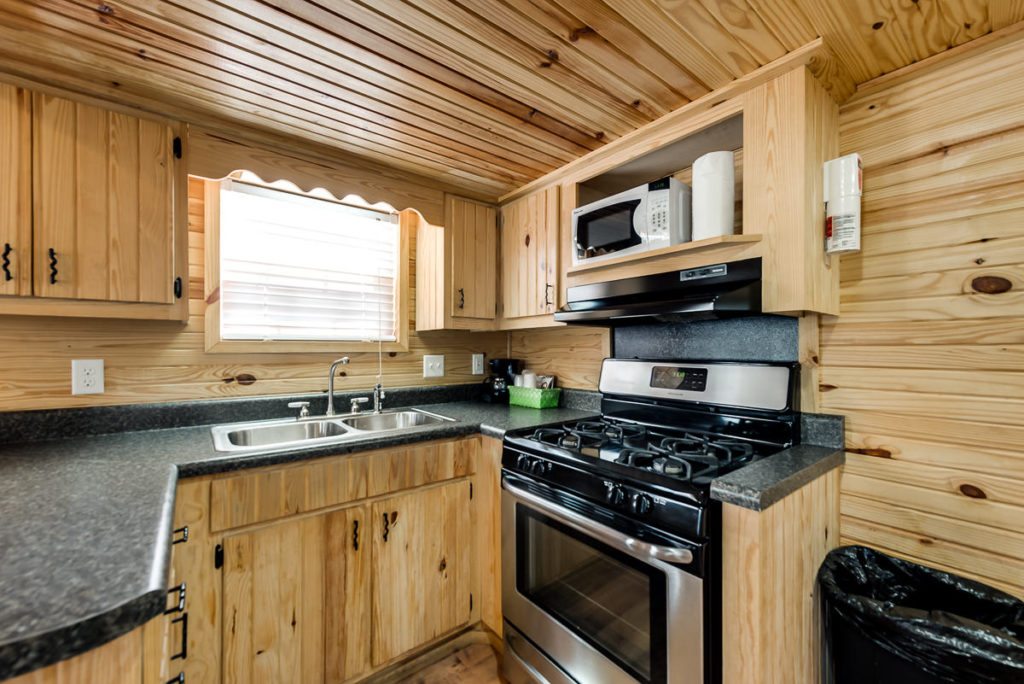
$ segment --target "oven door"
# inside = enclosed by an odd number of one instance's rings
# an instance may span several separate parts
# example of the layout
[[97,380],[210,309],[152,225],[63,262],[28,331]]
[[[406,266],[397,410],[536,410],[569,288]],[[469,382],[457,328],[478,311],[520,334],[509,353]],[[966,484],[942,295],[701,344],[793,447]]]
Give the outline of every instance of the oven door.
[[645,222],[646,212],[643,196],[633,196],[604,203],[595,203],[594,207],[573,213],[574,264],[597,259],[623,255],[648,249],[645,243],[646,233]]
[[575,506],[565,495],[545,497],[544,486],[508,474],[502,480],[502,604],[505,620],[536,648],[517,648],[517,641],[507,638],[506,644],[514,659],[527,662],[527,669],[535,673],[555,665],[571,682],[704,684],[704,612],[703,579],[686,571],[699,547],[665,546],[635,539],[605,524],[614,514],[577,499]]

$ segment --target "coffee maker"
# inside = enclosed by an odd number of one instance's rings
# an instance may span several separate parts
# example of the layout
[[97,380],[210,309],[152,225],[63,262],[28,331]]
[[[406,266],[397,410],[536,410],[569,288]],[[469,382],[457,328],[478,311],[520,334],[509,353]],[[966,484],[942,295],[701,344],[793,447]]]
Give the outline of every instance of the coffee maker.
[[508,387],[513,385],[515,376],[522,371],[522,361],[515,359],[494,358],[488,361],[491,371],[491,375],[483,381],[484,386],[483,401],[491,403],[508,403]]

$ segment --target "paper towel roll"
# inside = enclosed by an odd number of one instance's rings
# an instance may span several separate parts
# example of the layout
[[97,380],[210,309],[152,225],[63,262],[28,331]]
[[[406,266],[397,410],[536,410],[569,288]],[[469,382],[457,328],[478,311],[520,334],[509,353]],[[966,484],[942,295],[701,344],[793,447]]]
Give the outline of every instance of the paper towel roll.
[[718,151],[706,154],[698,158],[693,165],[692,192],[692,240],[695,241],[734,233],[734,156],[732,151]]

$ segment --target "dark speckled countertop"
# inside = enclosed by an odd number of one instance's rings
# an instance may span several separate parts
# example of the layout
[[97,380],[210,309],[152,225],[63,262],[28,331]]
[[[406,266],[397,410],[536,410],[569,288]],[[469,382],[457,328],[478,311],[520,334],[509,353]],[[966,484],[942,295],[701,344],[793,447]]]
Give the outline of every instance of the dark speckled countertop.
[[315,448],[226,454],[214,450],[209,425],[6,444],[0,451],[0,679],[18,675],[89,650],[133,629],[159,614],[164,606],[175,488],[178,478],[284,463],[412,442],[480,433],[500,439],[505,431],[592,417],[599,412],[592,409],[532,409],[467,402],[421,405],[420,408],[453,418],[457,421]]

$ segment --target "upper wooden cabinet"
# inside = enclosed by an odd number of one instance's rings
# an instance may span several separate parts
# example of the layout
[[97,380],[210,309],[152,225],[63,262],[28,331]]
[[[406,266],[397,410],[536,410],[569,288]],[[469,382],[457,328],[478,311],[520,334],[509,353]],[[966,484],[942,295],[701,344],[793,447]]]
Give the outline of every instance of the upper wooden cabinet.
[[166,125],[51,96],[36,94],[33,99],[34,272],[35,296],[125,302],[171,303],[173,299],[173,157],[174,131]]
[[[557,309],[559,285],[559,228],[558,213],[559,187],[554,185],[527,195],[501,207],[500,234],[501,276],[500,327],[519,327],[525,325],[543,325],[554,320],[547,317]],[[541,316],[548,320],[536,320]]]
[[432,226],[415,212],[403,211],[403,220],[416,221],[417,266],[416,271],[416,331],[451,329],[489,330],[495,328],[497,288],[497,210],[494,206],[451,195],[445,195],[445,226]]
[[32,242],[31,195],[31,115],[30,96],[25,90],[0,83],[0,265],[0,295],[25,295],[31,293],[31,246]]
[[187,268],[186,182],[179,131],[176,124],[149,120],[58,97],[0,84],[0,267],[0,296],[0,313],[184,320],[187,316],[186,282]]

